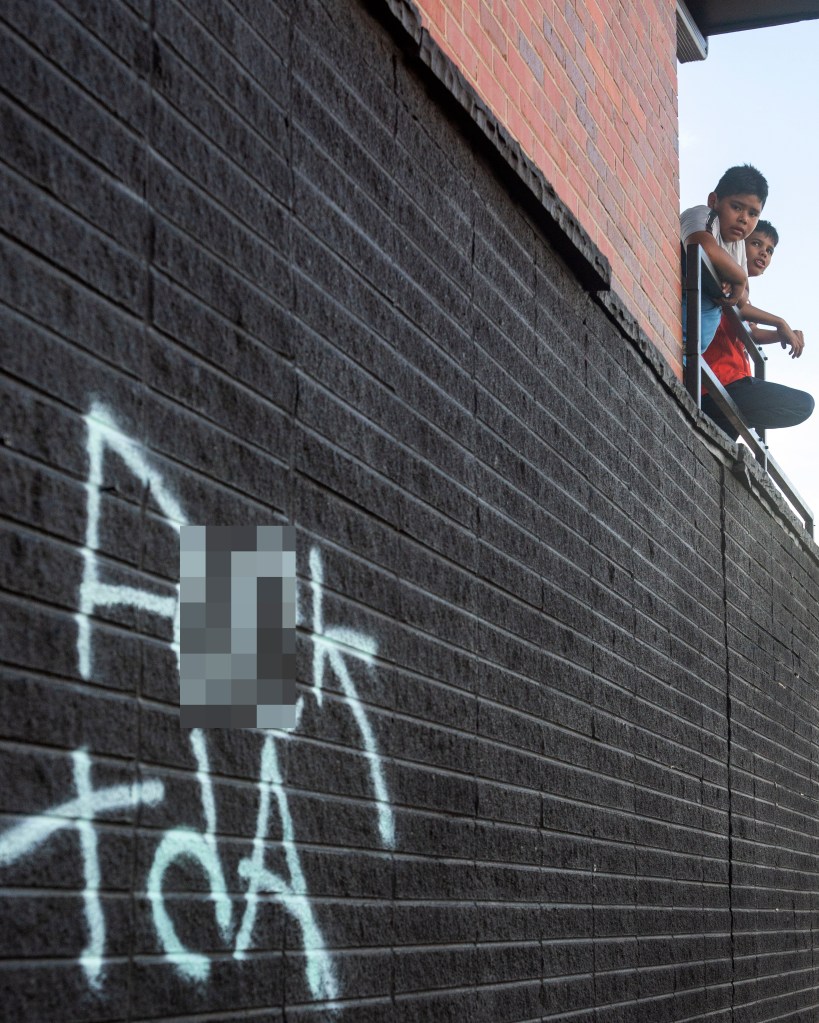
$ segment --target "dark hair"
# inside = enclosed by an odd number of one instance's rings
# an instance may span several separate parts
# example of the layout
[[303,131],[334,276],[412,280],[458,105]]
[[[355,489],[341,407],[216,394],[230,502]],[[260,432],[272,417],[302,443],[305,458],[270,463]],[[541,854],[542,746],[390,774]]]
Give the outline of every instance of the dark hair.
[[779,236],[777,231],[769,221],[765,220],[759,220],[756,227],[752,233],[758,233],[763,234],[770,238],[775,247],[779,242]]
[[768,195],[768,185],[764,176],[750,164],[746,164],[729,168],[721,177],[714,190],[718,198],[722,198],[732,195],[748,194],[758,196],[763,207]]

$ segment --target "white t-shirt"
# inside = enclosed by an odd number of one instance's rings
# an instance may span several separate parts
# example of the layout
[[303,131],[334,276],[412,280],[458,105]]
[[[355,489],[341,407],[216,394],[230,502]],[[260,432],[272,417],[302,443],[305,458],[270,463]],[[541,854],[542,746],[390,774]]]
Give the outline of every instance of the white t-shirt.
[[681,241],[685,244],[688,238],[693,234],[700,231],[708,231],[714,236],[718,245],[730,255],[741,267],[747,274],[747,260],[744,240],[725,242],[722,237],[719,230],[719,219],[715,211],[706,205],[691,207],[683,212],[680,217],[681,231]]

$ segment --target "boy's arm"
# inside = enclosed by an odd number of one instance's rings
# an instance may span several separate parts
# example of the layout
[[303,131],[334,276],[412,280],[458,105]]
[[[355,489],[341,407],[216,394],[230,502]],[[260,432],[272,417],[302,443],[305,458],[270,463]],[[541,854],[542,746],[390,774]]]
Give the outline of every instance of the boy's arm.
[[685,244],[698,243],[705,251],[712,263],[720,279],[729,289],[725,294],[725,301],[729,304],[736,304],[741,298],[747,282],[747,275],[740,265],[724,250],[720,247],[712,234],[707,231],[696,231],[685,238]]
[[[740,309],[741,318],[751,321],[750,332],[759,345],[779,342],[783,348],[790,346],[792,359],[800,357],[804,348],[804,339],[802,331],[793,331],[783,318],[757,308],[746,302]],[[775,328],[769,331],[760,330],[756,324],[763,324]]]
[[[781,338],[778,331],[774,329],[764,329],[752,323],[746,323],[746,327],[757,345],[764,345],[776,343],[781,343],[784,348],[785,343]],[[802,331],[793,331],[797,336],[801,336]]]

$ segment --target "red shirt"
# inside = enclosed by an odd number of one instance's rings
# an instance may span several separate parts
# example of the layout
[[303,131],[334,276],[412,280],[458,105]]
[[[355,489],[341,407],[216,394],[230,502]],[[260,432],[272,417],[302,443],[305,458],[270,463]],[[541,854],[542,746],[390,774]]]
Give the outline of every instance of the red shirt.
[[[724,314],[713,339],[703,354],[703,358],[723,386],[752,375],[750,359],[742,341],[735,336]],[[703,394],[707,392],[703,387]]]

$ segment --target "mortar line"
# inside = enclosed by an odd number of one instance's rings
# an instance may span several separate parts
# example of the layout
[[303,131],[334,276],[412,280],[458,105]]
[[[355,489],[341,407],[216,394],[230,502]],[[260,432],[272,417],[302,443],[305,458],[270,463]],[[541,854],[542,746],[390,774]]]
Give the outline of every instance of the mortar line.
[[727,557],[726,466],[720,464],[720,536],[721,550],[723,617],[723,643],[725,652],[726,708],[727,736],[727,780],[728,816],[728,893],[731,960],[731,1001],[730,1005],[731,1019],[734,1020],[735,989],[736,977],[733,882],[734,840],[732,787],[732,711],[730,658],[728,624]]

